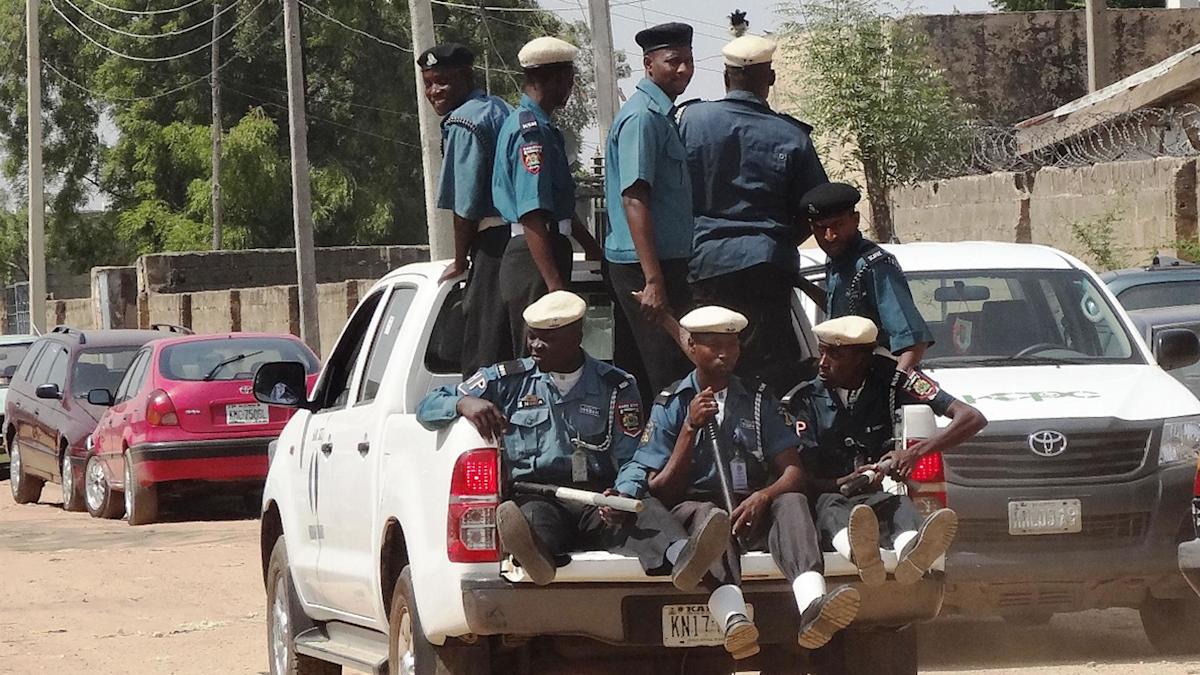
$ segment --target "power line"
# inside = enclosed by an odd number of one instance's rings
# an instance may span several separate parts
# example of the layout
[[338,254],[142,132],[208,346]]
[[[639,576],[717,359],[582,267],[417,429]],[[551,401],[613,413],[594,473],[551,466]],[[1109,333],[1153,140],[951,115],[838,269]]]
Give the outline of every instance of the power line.
[[486,12],[481,12],[480,14],[485,31],[488,44],[500,60],[503,68],[514,89],[520,90],[520,87],[513,75],[513,71],[511,71],[504,57],[496,46],[494,38],[491,31]]
[[410,54],[414,53],[413,49],[401,45],[384,39],[362,30],[352,27],[312,6],[302,0],[298,0],[300,5],[327,20],[345,29],[379,43]]
[[[553,8],[529,7],[479,6],[445,0],[430,0],[431,3],[449,7],[469,9],[475,10],[478,9],[502,12],[545,12],[549,13]],[[573,10],[576,8],[561,8],[567,10]]]
[[129,10],[116,7],[106,4],[100,0],[90,0],[95,4],[105,9],[124,14],[138,16],[148,16],[166,14],[184,10],[196,5],[207,0],[193,0],[183,5],[168,9],[139,11],[141,10]]
[[210,24],[218,17],[235,8],[241,0],[236,0],[217,14],[199,23],[185,28],[157,34],[144,34],[127,31],[109,25],[87,13],[71,0],[63,0],[81,15],[93,23],[111,32],[124,36],[143,39],[160,39],[184,34]]
[[[323,98],[310,93],[306,93],[306,98],[331,105],[337,105],[342,104],[352,107],[364,109],[391,114],[399,116],[417,118],[418,114],[410,112],[358,103],[346,100],[332,101],[326,98]],[[253,84],[240,81],[235,83],[239,86],[252,88],[275,92],[282,94],[287,94],[286,90],[268,86]]]
[[[419,145],[361,129],[325,118],[320,117],[310,114],[306,114],[307,119],[320,122],[361,134],[407,147],[420,149]],[[266,105],[283,110],[288,110],[287,106],[236,88],[227,86],[228,89]]]
[[186,57],[211,47],[213,43],[222,39],[233,32],[250,18],[258,8],[265,4],[266,0],[262,0],[243,17],[235,23],[215,40],[185,52],[165,57],[143,57],[126,54],[105,45],[84,31],[60,10],[54,0],[50,0],[51,7],[68,25],[94,45],[115,56],[138,62],[164,62]]
[[729,25],[724,25],[693,18],[685,17],[667,12],[650,8],[643,2],[637,2],[643,12],[647,12],[681,20],[690,24],[694,24],[703,25],[719,29],[728,29]]

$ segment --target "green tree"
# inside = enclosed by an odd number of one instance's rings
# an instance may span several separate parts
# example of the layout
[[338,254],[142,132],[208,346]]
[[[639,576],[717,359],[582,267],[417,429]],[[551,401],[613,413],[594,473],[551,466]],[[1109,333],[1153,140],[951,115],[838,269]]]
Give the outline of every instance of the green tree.
[[[1028,11],[1051,10],[1065,10],[1082,8],[1086,6],[1085,0],[991,0],[992,7],[1002,11]],[[1165,8],[1165,0],[1107,0],[1107,6],[1114,9],[1133,8]]]
[[800,87],[784,102],[801,111],[830,145],[845,148],[862,169],[867,197],[872,211],[872,236],[882,242],[894,238],[890,190],[926,177],[931,167],[963,151],[967,105],[955,96],[942,73],[929,61],[925,36],[905,22],[894,20],[885,13],[888,8],[872,0],[792,0],[782,8],[789,19],[781,31],[788,44],[784,54],[800,74]]

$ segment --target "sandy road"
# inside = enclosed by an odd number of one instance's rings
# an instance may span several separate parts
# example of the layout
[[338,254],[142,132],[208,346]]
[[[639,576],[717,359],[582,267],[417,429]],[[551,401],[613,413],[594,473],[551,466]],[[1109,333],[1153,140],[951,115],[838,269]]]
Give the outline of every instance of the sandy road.
[[[0,482],[0,673],[181,674],[254,674],[266,671],[264,600],[258,558],[257,523],[238,512],[240,502],[209,501],[187,513],[167,514],[171,522],[133,528],[120,521],[101,521],[60,511],[58,488],[48,485],[38,506],[17,506],[10,500],[7,482]],[[1115,675],[1200,675],[1200,659],[1163,659],[1155,655],[1142,634],[1136,611],[1114,610],[1056,617],[1048,627],[1015,627],[999,621],[943,620],[924,627],[921,633],[922,672],[1000,675]]]

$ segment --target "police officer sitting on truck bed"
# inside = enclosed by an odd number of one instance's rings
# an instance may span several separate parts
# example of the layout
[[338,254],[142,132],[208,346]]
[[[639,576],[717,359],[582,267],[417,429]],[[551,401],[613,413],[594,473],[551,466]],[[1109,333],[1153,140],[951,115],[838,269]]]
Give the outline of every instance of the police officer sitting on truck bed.
[[[900,373],[893,357],[877,345],[877,326],[864,317],[846,316],[818,324],[814,329],[819,341],[819,378],[798,386],[787,398],[786,406],[793,415],[800,440],[800,455],[807,472],[812,493],[816,495],[816,521],[824,549],[835,550],[855,564],[865,585],[882,584],[887,576],[880,555],[882,518],[887,542],[897,553],[896,581],[914,584],[946,552],[957,530],[957,515],[947,507],[936,510],[922,521],[911,498],[882,491],[879,486],[886,472],[877,465],[888,460],[895,475],[907,479],[922,456],[950,449],[977,434],[988,422],[977,409],[951,396],[920,371]],[[895,411],[905,404],[925,404],[952,423],[911,447],[890,451]],[[840,487],[868,470],[874,474],[864,493],[845,497]]]
[[733,374],[740,354],[739,333],[748,325],[745,317],[724,307],[707,306],[689,312],[679,323],[689,335],[684,341],[688,357],[697,367],[686,378],[662,391],[656,400],[634,460],[623,467],[616,484],[621,493],[639,496],[648,492],[674,508],[672,512],[694,532],[724,500],[722,482],[712,449],[712,437],[702,429],[715,422],[725,464],[735,507],[731,515],[732,529],[725,532],[725,554],[702,581],[711,594],[708,604],[712,618],[725,630],[724,646],[736,660],[758,653],[758,630],[750,620],[741,588],[740,545],[734,537],[744,538],[748,548],[769,550],[780,570],[791,583],[801,617],[799,645],[812,650],[825,644],[835,632],[849,625],[857,615],[860,599],[858,591],[845,585],[826,595],[821,553],[807,502],[803,494],[804,476],[797,452],[798,440],[780,413],[778,401],[765,392],[766,386],[745,381]]
[[908,373],[919,364],[928,346],[933,343],[933,335],[914,303],[909,285],[894,257],[859,232],[860,215],[854,208],[861,197],[858,190],[844,183],[827,183],[811,189],[801,200],[801,208],[809,217],[813,235],[821,249],[827,254],[825,310],[829,319],[850,315],[863,316],[872,320],[879,329],[880,344],[898,356],[898,369]]
[[[636,382],[623,371],[592,358],[581,348],[585,301],[569,291],[554,291],[525,309],[531,357],[483,368],[461,385],[431,391],[418,406],[417,420],[428,429],[444,428],[460,416],[467,418],[484,437],[501,441],[509,479],[613,493],[611,488],[619,467],[633,456],[642,427],[642,409]],[[648,575],[669,575],[680,590],[694,590],[706,570],[722,552],[730,523],[726,512],[714,510],[690,536],[659,502],[648,498],[633,521],[603,508],[559,501],[544,496],[517,494],[497,508],[497,525],[502,543],[534,582],[542,586],[554,580],[557,567],[570,561],[567,552],[600,548],[636,556]]]

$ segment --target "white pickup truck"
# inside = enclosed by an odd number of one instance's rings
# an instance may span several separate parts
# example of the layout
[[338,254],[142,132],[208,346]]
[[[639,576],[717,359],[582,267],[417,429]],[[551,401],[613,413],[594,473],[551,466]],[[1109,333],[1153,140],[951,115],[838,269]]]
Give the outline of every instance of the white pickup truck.
[[[273,448],[261,519],[262,566],[268,599],[270,673],[338,673],[342,665],[374,673],[534,673],[547,660],[572,673],[580,669],[560,664],[583,659],[609,673],[623,660],[667,672],[685,672],[734,672],[715,625],[708,620],[704,595],[679,593],[666,579],[644,577],[637,560],[599,552],[579,551],[551,585],[539,587],[526,580],[499,547],[493,510],[504,497],[495,450],[463,419],[439,433],[423,429],[414,418],[418,403],[432,387],[457,382],[462,330],[461,283],[438,281],[445,263],[420,263],[399,268],[378,282],[353,311],[308,401],[303,401]],[[857,622],[826,648],[809,656],[796,646],[798,616],[791,590],[767,553],[749,553],[743,559],[746,595],[761,631],[762,654],[738,667],[772,673],[917,673],[916,642],[910,624],[937,616],[942,601],[943,579],[939,571],[914,586],[859,587],[864,601]],[[594,264],[577,260],[572,287],[589,300],[584,347],[597,358],[611,357],[614,312]],[[254,389],[261,402],[288,403],[287,390],[303,392],[303,373],[287,364],[268,364],[259,371]],[[835,554],[828,554],[825,569],[831,585],[858,583],[855,568]],[[816,346],[798,300],[793,314],[807,350]],[[896,559],[884,556],[890,572]]]

